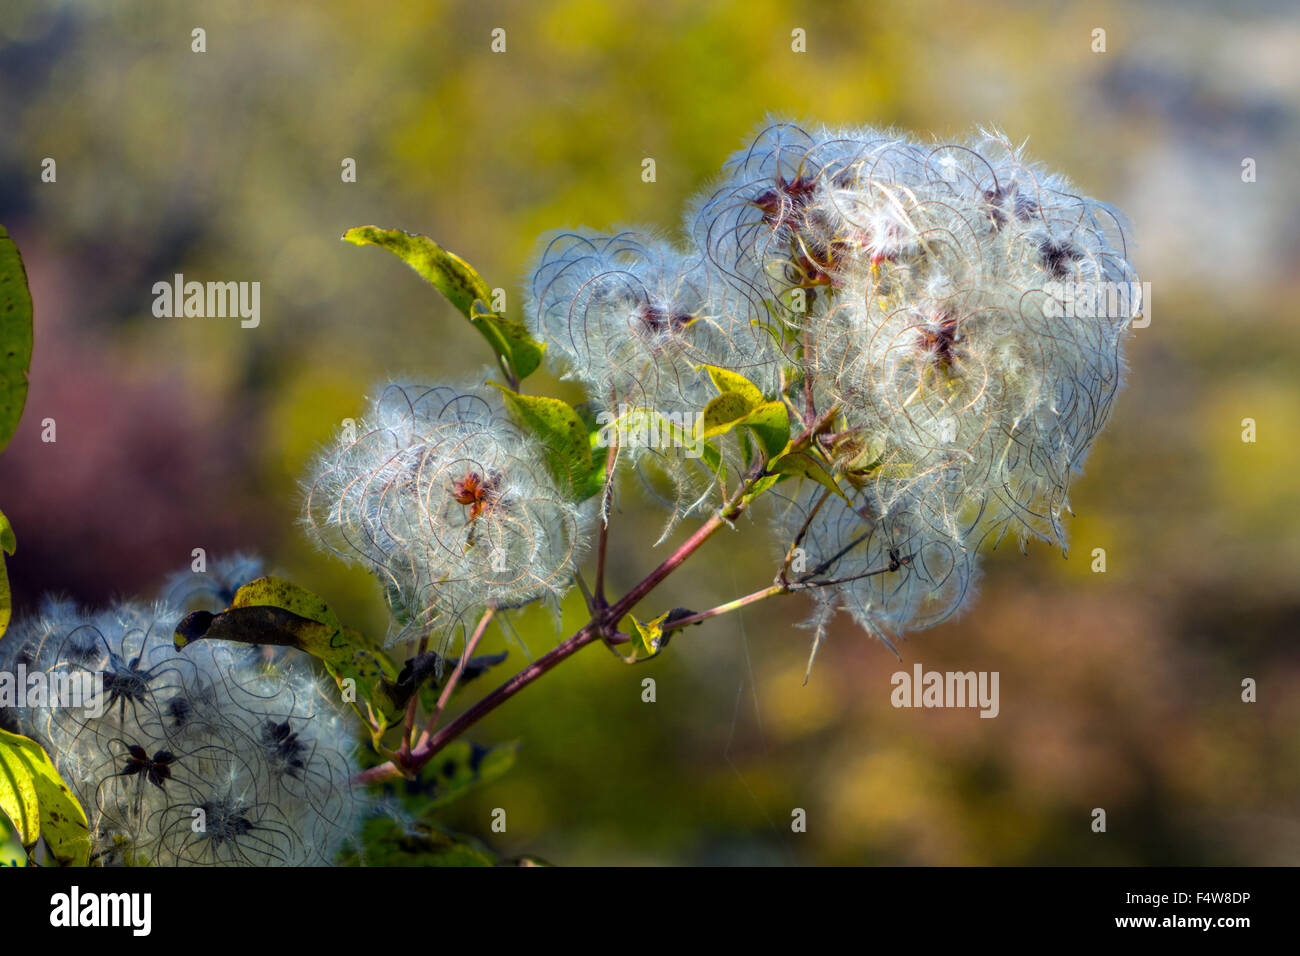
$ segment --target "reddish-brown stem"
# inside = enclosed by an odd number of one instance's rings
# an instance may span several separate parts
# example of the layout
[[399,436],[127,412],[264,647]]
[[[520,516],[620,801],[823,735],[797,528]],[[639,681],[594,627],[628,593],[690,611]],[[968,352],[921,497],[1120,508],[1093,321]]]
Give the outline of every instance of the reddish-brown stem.
[[[404,719],[402,741],[399,751],[399,759],[405,759],[409,754],[413,739],[413,733],[418,700],[418,695],[413,694],[408,704]],[[417,656],[424,653],[427,649],[428,643],[428,634],[421,636],[415,651]]]
[[365,784],[399,779],[416,773],[449,743],[482,718],[562,661],[599,638],[603,629],[616,623],[698,549],[720,528],[740,515],[744,508],[743,496],[747,489],[764,474],[761,465],[753,469],[731,498],[664,561],[606,611],[599,622],[595,616],[576,633],[477,702],[435,733],[423,738],[400,766],[390,761],[362,772],[354,778],[357,783]]
[[[353,779],[362,784],[400,779],[418,773],[438,752],[481,719],[559,663],[602,636],[710,538],[719,528],[740,516],[745,506],[744,495],[766,472],[761,463],[757,463],[726,502],[671,555],[613,605],[607,608],[595,607],[591,619],[579,631],[471,706],[441,729],[425,735],[399,766],[391,761],[362,772]],[[830,421],[837,411],[836,406],[805,426],[804,431],[793,440],[792,447],[800,447]],[[770,588],[738,600],[750,603],[768,595]],[[739,605],[732,602],[704,614],[714,616]],[[792,585],[772,585],[790,590]]]
[[477,646],[495,615],[495,609],[490,607],[483,614],[470,638],[465,643],[461,657],[456,667],[449,676],[437,701],[433,712],[429,716],[421,739],[421,743],[432,734],[457,684]]
[[675,620],[668,626],[664,630],[666,634],[678,629],[693,625],[717,616],[728,613],[772,596],[788,593],[791,589],[783,584],[777,583],[726,603],[702,612],[698,612]]

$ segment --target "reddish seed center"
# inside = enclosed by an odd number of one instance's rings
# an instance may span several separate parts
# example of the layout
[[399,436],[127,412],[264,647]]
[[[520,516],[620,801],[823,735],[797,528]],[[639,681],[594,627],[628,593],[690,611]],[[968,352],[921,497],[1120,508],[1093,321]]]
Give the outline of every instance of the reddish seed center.
[[950,368],[956,356],[956,348],[958,325],[957,318],[948,313],[942,313],[936,321],[919,329],[919,344],[922,350],[930,354],[932,360],[935,364]]
[[643,304],[640,309],[638,315],[641,322],[648,331],[657,334],[667,331],[676,332],[690,323],[694,317],[683,313],[669,313],[658,307],[648,304]]
[[778,175],[777,188],[767,190],[752,202],[763,212],[763,220],[770,224],[775,223],[781,216],[783,211],[792,213],[802,209],[816,190],[816,179],[800,175],[789,181]]
[[463,478],[453,482],[451,492],[454,499],[460,505],[469,507],[469,517],[472,522],[485,513],[497,496],[498,479],[496,475],[486,479],[475,471],[468,470]]

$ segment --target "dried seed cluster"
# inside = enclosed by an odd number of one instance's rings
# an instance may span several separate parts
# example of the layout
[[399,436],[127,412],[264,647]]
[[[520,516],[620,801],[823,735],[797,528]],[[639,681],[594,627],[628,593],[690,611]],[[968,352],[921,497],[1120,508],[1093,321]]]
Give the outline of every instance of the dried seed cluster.
[[814,511],[823,489],[815,487],[788,496],[778,527],[782,552],[802,530],[808,568],[822,568],[821,579],[844,583],[820,589],[821,612],[844,607],[868,630],[899,632],[933,623],[958,608],[970,592],[980,545],[1009,533],[1064,544],[1070,482],[1112,409],[1122,378],[1122,336],[1141,306],[1121,218],[1111,207],[1081,195],[1067,180],[1027,161],[1004,136],[981,131],[959,144],[924,144],[890,130],[804,128],[776,122],[725,164],[720,181],[690,204],[683,248],[638,233],[569,233],[546,242],[533,272],[530,322],[569,375],[587,384],[596,402],[629,401],[661,410],[701,409],[713,394],[699,366],[707,362],[745,373],[769,395],[784,391],[797,415],[839,407],[844,419],[822,442],[851,499],[832,498]]
[[339,705],[334,684],[322,681],[302,655],[203,640],[176,651],[171,637],[182,612],[177,605],[125,603],[94,614],[63,601],[46,601],[39,615],[16,624],[2,643],[4,669],[73,676],[84,687],[97,677],[103,690],[90,698],[43,701],[7,714],[11,724],[43,746],[87,813],[95,863],[136,865],[328,865],[357,829],[361,804],[349,781],[355,771],[355,722]]
[[391,383],[378,390],[354,434],[345,434],[319,457],[306,488],[305,525],[311,537],[324,547],[371,570],[384,585],[396,618],[391,642],[416,633],[441,632],[448,641],[476,610],[489,605],[508,609],[544,597],[558,597],[571,585],[582,528],[579,507],[559,491],[540,445],[511,425],[496,390],[481,386],[458,388]]

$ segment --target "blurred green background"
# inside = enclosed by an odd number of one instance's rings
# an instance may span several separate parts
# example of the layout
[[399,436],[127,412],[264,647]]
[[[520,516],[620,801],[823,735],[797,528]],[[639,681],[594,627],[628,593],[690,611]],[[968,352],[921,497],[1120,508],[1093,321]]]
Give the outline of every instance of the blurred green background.
[[[451,809],[447,823],[488,837],[495,850],[563,863],[1288,864],[1300,861],[1300,492],[1297,487],[1300,254],[1300,20],[1292,4],[925,2],[348,2],[106,3],[6,0],[0,26],[0,219],[23,250],[36,304],[36,347],[26,419],[0,464],[0,498],[20,541],[10,566],[19,614],[52,589],[92,602],[151,592],[199,546],[214,555],[246,548],[331,601],[352,623],[382,631],[383,601],[369,577],[314,553],[295,529],[303,464],[387,374],[453,379],[488,362],[485,344],[442,300],[390,256],[338,241],[347,226],[372,223],[428,233],[469,260],[518,307],[519,282],[536,235],[548,227],[639,223],[674,231],[684,203],[769,113],[809,122],[891,125],[944,139],[992,124],[1133,220],[1138,272],[1152,284],[1151,325],[1131,335],[1129,384],[1076,489],[1069,560],[1043,546],[1007,547],[986,561],[982,592],[967,614],[902,644],[903,668],[999,671],[1002,713],[986,721],[970,710],[894,710],[889,701],[895,657],[839,621],[805,686],[804,602],[762,605],[682,634],[659,660],[634,669],[589,648],[481,723],[477,739],[524,741],[515,769]],[[769,582],[775,559],[762,522],[744,522],[641,609],[708,606]],[[193,278],[262,282],[261,327],[242,330],[236,320],[154,318],[151,286],[179,271]],[[628,489],[613,530],[612,586],[628,587],[668,551],[651,551],[661,515]],[[534,657],[558,640],[547,613],[525,612],[514,624]],[[487,833],[494,807],[508,810],[507,833]],[[534,386],[572,399],[569,387],[539,375]],[[487,648],[525,652],[494,628]],[[1258,703],[1240,701],[1242,679],[1258,681]],[[1107,833],[1091,832],[1092,808],[1107,809]],[[40,181],[42,158],[57,160],[57,183]],[[191,53],[192,28],[206,29],[207,53]],[[57,443],[40,442],[42,419],[56,419]],[[641,703],[644,677],[657,679],[657,703]],[[641,182],[642,158],[656,159],[657,183]],[[506,53],[489,51],[494,27],[506,28]],[[807,810],[807,833],[790,832],[793,809]],[[356,159],[357,183],[340,181],[343,158]],[[1106,549],[1107,572],[1091,572],[1092,549]],[[1257,421],[1258,441],[1241,441],[1242,419]],[[793,29],[806,30],[807,53],[791,52]],[[1258,182],[1242,182],[1243,158],[1256,160]],[[1092,52],[1094,28],[1106,30],[1106,53]],[[571,600],[565,627],[582,623]]]

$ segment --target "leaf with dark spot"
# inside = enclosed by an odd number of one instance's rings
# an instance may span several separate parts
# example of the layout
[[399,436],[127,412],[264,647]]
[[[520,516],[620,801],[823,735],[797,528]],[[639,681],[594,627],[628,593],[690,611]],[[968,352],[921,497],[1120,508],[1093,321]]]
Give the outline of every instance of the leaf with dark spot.
[[63,865],[83,866],[88,863],[91,848],[89,829],[85,813],[41,746],[29,738],[0,730],[0,814],[7,816],[14,826],[21,843],[29,849],[42,836],[54,858]]
[[355,684],[356,700],[351,705],[380,733],[400,720],[413,689],[397,687],[398,669],[380,647],[356,630],[342,626],[334,612],[317,596],[282,579],[264,576],[240,588],[231,607],[216,615],[206,611],[190,612],[177,626],[173,640],[178,649],[198,639],[224,640],[246,644],[266,644],[297,648],[320,660],[342,689],[347,679]]

